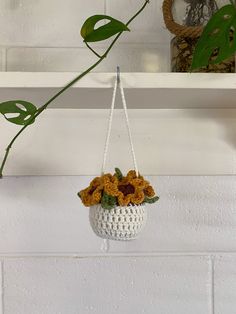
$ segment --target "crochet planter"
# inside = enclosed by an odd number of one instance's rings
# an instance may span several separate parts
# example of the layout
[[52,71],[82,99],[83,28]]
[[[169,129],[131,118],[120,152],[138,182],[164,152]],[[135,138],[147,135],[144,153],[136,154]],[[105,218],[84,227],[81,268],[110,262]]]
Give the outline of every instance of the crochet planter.
[[[131,240],[136,238],[144,227],[146,220],[146,214],[145,203],[154,203],[159,199],[150,183],[141,176],[138,170],[132,139],[128,116],[127,107],[123,88],[121,84],[120,78],[117,77],[114,88],[110,114],[102,168],[102,175],[93,179],[90,183],[88,187],[78,193],[78,195],[85,206],[90,207],[90,223],[92,228],[96,235],[105,239],[120,240]],[[111,130],[117,87],[119,85],[121,96],[130,143],[130,146],[135,170],[130,170],[125,177],[117,167],[114,174],[108,173],[105,174],[105,167]]]
[[96,235],[105,239],[118,240],[129,240],[136,239],[139,234],[145,225],[147,216],[145,203],[154,203],[159,199],[150,183],[134,170],[130,170],[125,177],[117,167],[114,175],[107,173],[93,179],[88,187],[78,193],[79,196],[85,206],[90,207],[89,216],[91,226]]
[[97,236],[108,239],[124,241],[125,240],[132,240],[137,238],[139,234],[142,230],[146,223],[147,214],[146,210],[145,205],[132,205],[124,207],[122,206],[117,206],[110,210],[102,208],[101,204],[90,207],[90,211],[89,215],[91,227]]

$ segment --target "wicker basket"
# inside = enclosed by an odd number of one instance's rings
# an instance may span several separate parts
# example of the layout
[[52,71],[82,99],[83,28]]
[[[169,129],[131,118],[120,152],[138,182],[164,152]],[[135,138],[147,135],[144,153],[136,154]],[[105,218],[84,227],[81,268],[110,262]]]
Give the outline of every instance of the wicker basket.
[[118,206],[110,210],[102,208],[100,204],[90,207],[90,212],[89,217],[91,226],[96,235],[104,239],[107,239],[124,241],[136,239],[141,231],[145,225],[147,216],[145,205],[133,205],[125,207]]

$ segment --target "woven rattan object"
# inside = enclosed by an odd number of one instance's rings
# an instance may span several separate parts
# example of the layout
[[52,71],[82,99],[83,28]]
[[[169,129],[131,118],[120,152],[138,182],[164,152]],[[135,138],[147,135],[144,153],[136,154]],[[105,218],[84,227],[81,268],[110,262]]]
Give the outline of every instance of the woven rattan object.
[[203,26],[191,26],[181,25],[175,22],[174,19],[172,11],[172,7],[174,3],[174,0],[164,0],[162,8],[163,12],[164,21],[167,28],[171,33],[179,37],[198,38],[201,34],[203,30]]
[[[212,16],[218,9],[216,0],[185,0],[186,4],[186,14],[183,20],[183,25],[177,23],[174,19],[172,11],[174,3],[174,0],[164,0],[162,8],[164,21],[167,28],[172,34],[176,35],[171,41],[171,72],[190,72],[194,51],[199,38],[203,31],[204,27]],[[204,72],[227,73],[235,73],[235,61],[233,56],[218,64],[211,63],[204,67],[194,70],[194,72]],[[212,59],[217,56],[217,49],[212,55]]]
[[141,231],[145,225],[147,216],[146,209],[144,205],[133,205],[124,207],[118,206],[110,210],[105,209],[104,210],[100,204],[90,207],[90,213],[89,215],[91,227],[98,237],[114,240],[124,241],[136,239],[138,235]]

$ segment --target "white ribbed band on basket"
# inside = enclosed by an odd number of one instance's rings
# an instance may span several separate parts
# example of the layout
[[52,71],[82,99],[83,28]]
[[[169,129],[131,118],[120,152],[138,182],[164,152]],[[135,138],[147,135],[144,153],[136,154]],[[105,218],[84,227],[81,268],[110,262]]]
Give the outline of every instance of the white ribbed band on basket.
[[[90,214],[89,214],[91,226],[96,235],[105,239],[117,240],[121,240],[125,241],[135,239],[143,228],[146,222],[147,215],[145,205],[139,205],[117,206],[110,210],[102,208],[101,204],[90,207]],[[135,155],[130,126],[128,115],[126,102],[124,92],[121,82],[116,79],[112,99],[111,109],[110,112],[108,126],[106,141],[105,145],[103,162],[102,167],[102,174],[104,174],[111,132],[112,123],[114,112],[115,103],[117,91],[117,86],[119,85],[126,123],[129,139],[132,157],[135,171],[138,177],[138,170],[137,163]]]
[[116,207],[110,210],[101,208],[101,204],[90,207],[90,221],[93,231],[100,237],[113,240],[130,240],[135,239],[143,228],[145,224],[147,215],[145,205],[120,206],[116,206]]

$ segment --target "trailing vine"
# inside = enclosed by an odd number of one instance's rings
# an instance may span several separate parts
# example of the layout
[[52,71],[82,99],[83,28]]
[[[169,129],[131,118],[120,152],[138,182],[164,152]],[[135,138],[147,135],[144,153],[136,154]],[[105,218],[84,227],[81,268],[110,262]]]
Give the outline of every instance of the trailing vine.
[[[86,70],[75,78],[65,86],[44,104],[38,108],[32,103],[22,100],[13,100],[0,103],[0,112],[9,122],[23,126],[17,134],[12,139],[6,149],[0,168],[0,178],[2,178],[4,168],[8,158],[11,149],[17,139],[24,131],[27,128],[36,121],[37,117],[56,99],[63,93],[99,65],[107,56],[124,31],[129,31],[128,27],[131,23],[145,8],[150,1],[151,0],[145,0],[142,6],[129,20],[126,24],[107,15],[95,15],[88,18],[83,25],[81,29],[81,34],[87,47],[97,56],[98,60]],[[91,43],[105,40],[115,35],[115,37],[107,49],[104,54],[100,55],[88,44]],[[95,28],[96,24],[103,20],[108,20],[108,23],[97,28]]]

